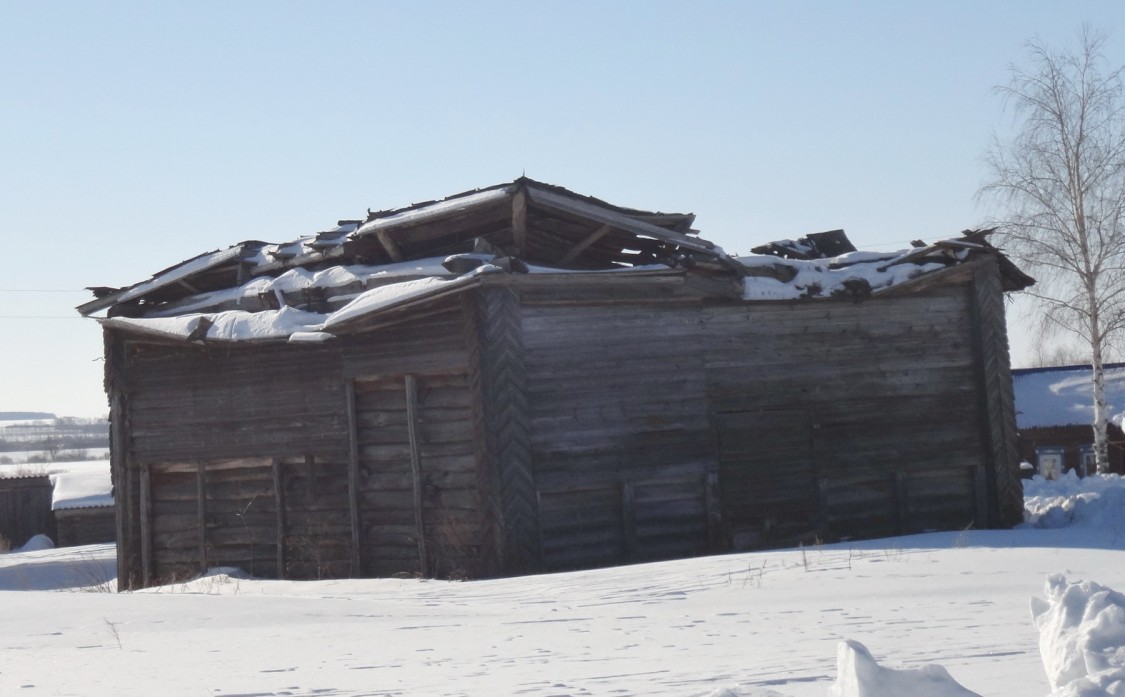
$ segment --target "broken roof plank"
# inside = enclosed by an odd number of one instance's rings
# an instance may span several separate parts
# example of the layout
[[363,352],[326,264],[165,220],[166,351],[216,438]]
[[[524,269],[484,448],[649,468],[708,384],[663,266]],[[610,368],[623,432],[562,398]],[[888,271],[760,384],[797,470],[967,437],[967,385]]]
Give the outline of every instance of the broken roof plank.
[[569,249],[559,262],[559,266],[566,266],[571,263],[588,248],[607,234],[614,229],[610,224],[606,223],[582,240]]
[[148,293],[171,284],[182,282],[192,275],[240,260],[245,248],[245,242],[223,250],[219,250],[197,256],[156,275],[148,280],[94,300],[78,307],[78,311],[85,316],[114,305],[137,299]]
[[[637,236],[647,237],[674,244],[685,249],[721,258],[726,256],[721,248],[713,244],[691,238],[685,235],[585,201],[535,187],[529,186],[527,190],[532,202],[542,208],[561,212],[589,219],[630,233]],[[731,267],[737,266],[737,262],[730,260]]]
[[456,216],[466,211],[496,203],[511,196],[514,186],[509,184],[502,187],[478,191],[474,193],[458,197],[452,197],[420,207],[414,207],[370,220],[353,233],[351,237],[361,237],[375,233],[377,230],[423,223]]

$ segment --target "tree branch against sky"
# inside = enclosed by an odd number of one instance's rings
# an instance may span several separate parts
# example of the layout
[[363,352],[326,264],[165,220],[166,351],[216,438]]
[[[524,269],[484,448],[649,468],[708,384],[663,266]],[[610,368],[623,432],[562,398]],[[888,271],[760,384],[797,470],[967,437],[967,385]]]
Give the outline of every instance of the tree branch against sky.
[[1018,121],[1011,139],[995,139],[985,158],[989,176],[978,194],[1000,205],[1002,243],[1039,281],[1030,293],[1040,309],[1040,328],[1046,336],[1060,331],[1078,337],[1089,350],[1092,369],[1095,449],[1098,472],[1108,471],[1103,358],[1118,348],[1125,325],[1125,101],[1122,94],[1122,67],[1109,68],[1103,52],[1107,36],[1086,26],[1081,31],[1075,49],[1054,50],[1039,39],[1028,42],[1027,66],[1012,66],[1009,83],[997,88]]

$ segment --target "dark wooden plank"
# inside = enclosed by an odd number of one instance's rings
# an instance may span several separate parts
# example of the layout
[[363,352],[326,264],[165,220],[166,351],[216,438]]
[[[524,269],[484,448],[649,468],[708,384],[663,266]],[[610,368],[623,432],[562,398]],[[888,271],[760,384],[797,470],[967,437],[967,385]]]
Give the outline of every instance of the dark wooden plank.
[[356,381],[348,380],[345,390],[348,431],[349,454],[348,463],[348,495],[349,517],[351,528],[351,558],[353,566],[353,574],[357,575],[361,574],[362,566],[360,535],[361,524],[358,499],[360,462],[359,439],[359,427],[357,418],[356,393]]
[[146,587],[152,583],[154,563],[153,549],[152,512],[151,472],[147,465],[141,465],[140,470],[140,487],[139,498],[140,508],[139,512],[141,533],[141,550],[142,582]]
[[197,535],[198,553],[197,560],[200,572],[204,572],[208,569],[207,538],[207,507],[206,484],[206,467],[203,461],[197,462],[196,476],[197,498]]
[[280,460],[274,459],[271,469],[276,515],[276,554],[277,578],[282,579],[286,577],[285,539],[286,533],[286,504],[284,491],[282,465]]
[[423,485],[422,478],[420,449],[418,427],[418,389],[417,380],[414,375],[408,374],[404,377],[404,389],[408,416],[407,420],[413,495],[413,499],[419,563],[424,575],[429,568],[423,512],[422,489]]

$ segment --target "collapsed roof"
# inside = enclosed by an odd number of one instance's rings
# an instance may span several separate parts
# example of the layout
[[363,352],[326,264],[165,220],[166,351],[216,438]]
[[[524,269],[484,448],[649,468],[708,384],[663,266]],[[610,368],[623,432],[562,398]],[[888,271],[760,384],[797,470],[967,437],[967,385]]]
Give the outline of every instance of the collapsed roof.
[[987,254],[999,259],[1005,290],[1022,289],[1033,282],[985,240],[990,230],[966,231],[962,237],[891,253],[857,252],[841,230],[755,247],[753,256],[735,258],[697,235],[692,214],[662,213],[624,208],[523,177],[512,182],[393,210],[369,212],[364,220],[341,220],[332,229],[282,244],[250,241],[188,259],[128,288],[90,288],[96,297],[77,309],[86,316],[106,310],[103,325],[140,333],[196,341],[321,341],[347,330],[358,318],[424,303],[483,284],[501,274],[552,275],[557,282],[580,276],[690,276],[728,281],[734,296],[747,300],[778,300],[837,296],[864,297]]

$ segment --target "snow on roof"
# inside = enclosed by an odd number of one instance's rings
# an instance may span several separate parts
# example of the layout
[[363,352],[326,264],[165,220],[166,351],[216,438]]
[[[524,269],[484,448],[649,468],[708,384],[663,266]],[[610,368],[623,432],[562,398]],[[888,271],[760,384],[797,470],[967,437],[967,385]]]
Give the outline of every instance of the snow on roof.
[[50,476],[54,486],[52,510],[59,510],[109,506],[113,506],[112,489],[109,465],[107,461],[102,468],[94,467],[70,470]]
[[[1093,423],[1092,388],[1091,367],[1086,365],[1030,369],[1018,369],[1012,371],[1017,427],[1022,429],[1074,425],[1088,425]],[[1112,364],[1105,367],[1105,381],[1108,413],[1114,415],[1120,426],[1121,412],[1125,412],[1125,364]]]
[[[888,255],[856,252],[832,259],[804,260],[785,260],[780,263],[793,271],[792,277],[786,280],[772,276],[747,276],[743,281],[743,300],[783,300],[813,297],[828,297],[850,292],[856,283],[872,292],[888,288],[929,273],[947,268],[944,263],[903,264],[887,265],[888,261],[899,257],[898,253]],[[776,267],[780,262],[776,256],[756,255],[738,258],[739,262],[749,269],[760,267]]]
[[[170,338],[234,342],[288,339],[293,342],[322,341],[332,337],[332,330],[354,320],[410,302],[469,287],[474,284],[479,275],[501,271],[498,267],[486,264],[454,279],[428,277],[379,286],[358,294],[340,309],[329,313],[310,312],[286,306],[279,309],[254,312],[236,310],[213,313],[198,313],[169,317],[132,318],[120,317],[99,319],[104,326],[129,329],[142,333]],[[329,280],[334,277],[326,272],[322,277]]]
[[358,237],[373,233],[378,230],[405,224],[412,224],[452,214],[470,208],[499,201],[510,195],[513,185],[507,185],[500,188],[488,189],[456,197],[452,197],[421,207],[407,209],[374,219],[362,225],[354,234]]
[[241,246],[235,246],[225,250],[217,251],[198,257],[157,276],[150,280],[139,284],[131,288],[116,298],[116,302],[123,302],[143,295],[153,290],[182,280],[199,272],[238,258],[242,251]]

